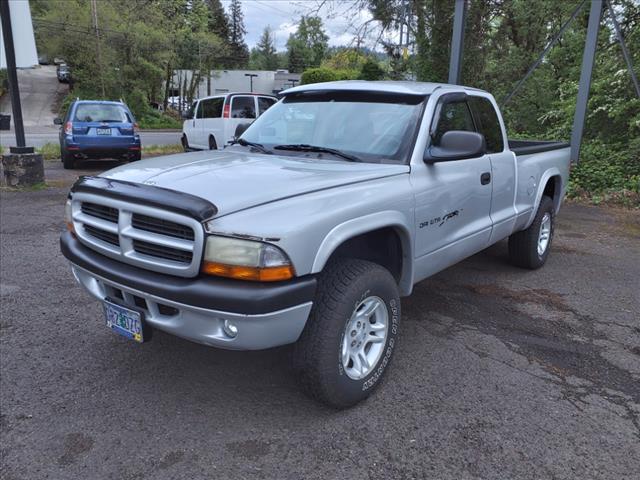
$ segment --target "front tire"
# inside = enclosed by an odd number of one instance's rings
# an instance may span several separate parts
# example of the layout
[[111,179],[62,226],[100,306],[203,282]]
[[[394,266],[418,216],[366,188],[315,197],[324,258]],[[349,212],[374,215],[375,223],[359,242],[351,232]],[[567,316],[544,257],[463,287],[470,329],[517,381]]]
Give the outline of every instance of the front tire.
[[317,400],[335,408],[346,408],[366,399],[379,384],[391,359],[396,343],[401,313],[398,289],[395,281],[389,271],[375,263],[354,259],[340,259],[329,263],[320,276],[315,301],[305,328],[293,351],[293,367],[305,393]]
[[181,142],[183,149],[185,152],[189,152],[190,150],[188,139],[186,135],[183,135],[181,138]]
[[549,255],[555,227],[555,220],[553,200],[547,196],[543,196],[533,221],[531,225],[525,230],[516,233],[510,236],[508,244],[510,262],[514,265],[522,268],[537,269],[544,265]]

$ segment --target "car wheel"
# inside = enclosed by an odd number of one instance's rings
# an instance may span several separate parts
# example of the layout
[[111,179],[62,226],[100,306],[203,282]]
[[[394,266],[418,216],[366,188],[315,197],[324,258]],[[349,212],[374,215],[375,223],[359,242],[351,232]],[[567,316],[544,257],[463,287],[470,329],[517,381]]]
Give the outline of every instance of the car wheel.
[[73,155],[70,154],[64,150],[61,150],[61,157],[63,164],[64,169],[74,169],[76,165],[75,159]]
[[554,226],[555,220],[553,200],[549,197],[543,196],[532,224],[525,230],[516,233],[510,236],[508,244],[510,262],[519,267],[531,269],[536,269],[542,267],[547,260],[550,250],[554,232]]
[[181,143],[184,151],[186,152],[190,151],[190,149],[187,137],[186,135],[183,135],[181,139]]
[[313,398],[335,408],[346,408],[366,399],[379,384],[388,365],[395,347],[400,321],[400,300],[397,285],[389,271],[375,263],[356,259],[339,259],[327,265],[319,278],[317,294],[306,326],[294,348],[293,357],[293,367],[305,392]]
[[209,140],[209,150],[217,150],[217,144],[214,137],[210,135]]
[[141,160],[141,151],[139,151],[135,153],[130,157],[130,161],[137,161]]

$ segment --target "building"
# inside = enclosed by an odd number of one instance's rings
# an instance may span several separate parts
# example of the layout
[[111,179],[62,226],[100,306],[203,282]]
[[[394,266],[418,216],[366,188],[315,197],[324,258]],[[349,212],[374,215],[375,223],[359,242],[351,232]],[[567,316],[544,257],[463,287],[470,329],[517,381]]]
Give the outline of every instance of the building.
[[[271,71],[251,70],[212,70],[209,77],[203,77],[194,91],[193,98],[199,98],[215,94],[252,91],[256,93],[275,94],[285,89],[300,84],[301,74],[290,73],[286,70]],[[170,97],[187,97],[192,84],[194,70],[174,70],[170,92]]]

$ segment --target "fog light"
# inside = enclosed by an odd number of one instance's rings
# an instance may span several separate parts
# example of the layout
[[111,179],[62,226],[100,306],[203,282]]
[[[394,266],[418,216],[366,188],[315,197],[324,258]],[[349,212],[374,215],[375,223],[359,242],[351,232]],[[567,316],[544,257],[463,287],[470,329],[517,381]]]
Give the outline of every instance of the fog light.
[[223,330],[226,335],[231,338],[235,338],[237,336],[238,332],[237,326],[229,321],[230,320],[224,320]]

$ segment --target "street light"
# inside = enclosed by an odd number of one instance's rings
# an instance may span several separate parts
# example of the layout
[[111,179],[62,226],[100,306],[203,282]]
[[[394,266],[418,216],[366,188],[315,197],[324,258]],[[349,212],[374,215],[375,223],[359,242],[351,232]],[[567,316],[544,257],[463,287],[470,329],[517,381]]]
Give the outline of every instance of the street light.
[[253,92],[253,79],[254,77],[258,77],[258,74],[256,74],[246,73],[245,76],[250,78],[250,90],[252,94]]

